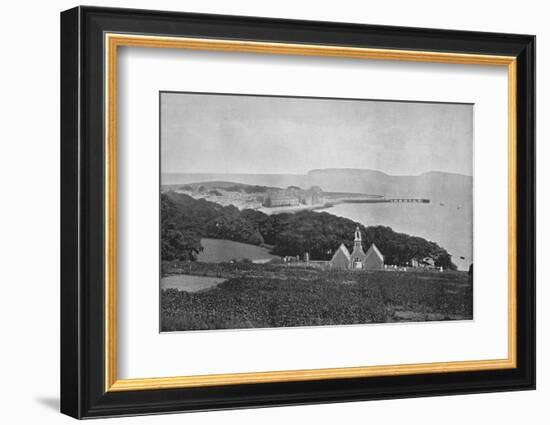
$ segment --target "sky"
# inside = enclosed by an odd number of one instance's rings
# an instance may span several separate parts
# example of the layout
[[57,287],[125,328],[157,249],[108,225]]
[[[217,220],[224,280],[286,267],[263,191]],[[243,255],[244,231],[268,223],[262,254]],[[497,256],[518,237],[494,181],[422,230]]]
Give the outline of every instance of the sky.
[[472,175],[473,159],[473,105],[436,103],[254,96],[163,92],[161,98],[161,165],[163,173],[261,173],[304,174],[313,169],[328,168],[358,168],[378,170],[393,175],[416,175],[430,171],[441,171]]

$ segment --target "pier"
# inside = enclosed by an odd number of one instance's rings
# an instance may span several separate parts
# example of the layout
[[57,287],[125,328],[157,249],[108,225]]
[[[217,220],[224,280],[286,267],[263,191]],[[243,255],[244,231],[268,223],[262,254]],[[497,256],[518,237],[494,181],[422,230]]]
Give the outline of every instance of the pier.
[[430,203],[430,201],[429,199],[421,198],[391,198],[393,199],[389,199],[388,202],[403,203],[401,202],[410,203]]
[[387,198],[365,199],[355,199],[341,199],[340,202],[343,203],[430,203],[430,200],[425,198]]

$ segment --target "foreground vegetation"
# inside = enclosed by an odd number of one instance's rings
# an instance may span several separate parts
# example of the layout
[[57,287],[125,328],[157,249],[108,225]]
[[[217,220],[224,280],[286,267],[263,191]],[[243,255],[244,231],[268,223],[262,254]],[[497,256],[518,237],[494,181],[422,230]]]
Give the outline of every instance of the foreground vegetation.
[[162,331],[200,330],[358,324],[415,321],[472,319],[472,284],[467,272],[446,271],[441,273],[432,271],[412,272],[377,271],[367,272],[341,271],[327,271],[306,267],[296,267],[278,264],[262,265],[243,263],[231,264],[223,263],[175,262],[163,262],[162,276],[178,274],[219,277],[228,279],[216,287],[194,293],[170,289],[163,290],[161,300]]

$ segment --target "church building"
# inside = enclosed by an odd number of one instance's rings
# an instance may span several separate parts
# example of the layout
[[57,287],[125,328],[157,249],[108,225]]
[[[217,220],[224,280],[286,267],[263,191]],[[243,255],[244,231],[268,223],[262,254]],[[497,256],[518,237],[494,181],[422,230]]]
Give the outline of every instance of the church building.
[[373,242],[365,254],[362,245],[362,235],[358,226],[355,231],[354,246],[351,255],[343,242],[333,256],[329,263],[331,269],[340,270],[352,269],[353,270],[376,269],[383,269],[384,265],[384,257]]

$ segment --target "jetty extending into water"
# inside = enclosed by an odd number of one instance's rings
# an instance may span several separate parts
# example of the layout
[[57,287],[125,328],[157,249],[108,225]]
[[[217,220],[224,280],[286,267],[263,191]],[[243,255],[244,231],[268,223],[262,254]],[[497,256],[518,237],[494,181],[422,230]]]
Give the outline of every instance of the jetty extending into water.
[[340,200],[341,203],[430,203],[430,200],[425,198],[377,198],[375,199],[348,199]]
[[359,204],[384,203],[430,203],[430,200],[426,198],[388,198],[380,196],[380,197],[355,197],[343,197],[334,199],[330,199],[329,202],[332,205],[340,204],[344,203]]

